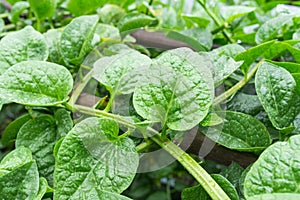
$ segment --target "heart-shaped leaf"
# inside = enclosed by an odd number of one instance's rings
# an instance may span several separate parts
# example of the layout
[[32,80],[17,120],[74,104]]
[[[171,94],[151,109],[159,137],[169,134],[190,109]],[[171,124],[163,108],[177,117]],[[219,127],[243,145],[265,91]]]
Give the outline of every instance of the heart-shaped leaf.
[[99,17],[94,15],[92,16],[81,16],[74,19],[65,27],[61,36],[60,45],[60,52],[65,62],[65,63],[77,66],[81,64],[85,56],[92,50],[94,46],[92,42]]
[[24,147],[21,147],[11,152],[1,161],[0,166],[1,171],[6,171],[6,173],[0,175],[0,193],[2,199],[33,199],[37,196],[39,188],[39,177],[36,163],[32,158],[30,150]]
[[142,74],[136,73],[142,69],[147,69],[152,62],[150,58],[136,51],[125,51],[125,52],[115,55],[108,57],[104,57],[100,59],[95,63],[93,68],[94,72],[93,77],[94,78],[106,86],[106,87],[110,92],[115,94],[119,93],[126,94],[132,93],[135,87],[140,80]]
[[295,107],[295,103],[296,83],[294,79],[290,73],[286,70],[280,67],[270,63],[264,62],[257,71],[255,79],[255,86],[257,94],[261,103],[268,115],[274,127],[281,129],[290,126],[294,119]]
[[136,88],[133,98],[133,104],[138,114],[147,119],[154,121],[161,122],[163,126],[165,125],[171,129],[181,131],[190,129],[195,126],[204,119],[207,114],[213,98],[213,79],[210,71],[206,66],[201,64],[203,60],[201,56],[187,48],[182,48],[166,52],[156,59],[143,79],[146,80],[141,85]]
[[56,64],[43,61],[24,61],[13,66],[8,69],[0,78],[0,90],[1,98],[9,100],[20,104],[29,105],[47,106],[54,105],[67,101],[68,95],[71,91],[73,86],[73,79],[69,71],[64,67]]
[[271,197],[273,193],[299,193],[300,177],[299,163],[300,157],[300,135],[290,137],[287,142],[278,142],[274,144],[268,148],[261,154],[259,158],[252,166],[247,174],[245,179],[244,186],[245,197],[248,198],[257,195],[270,194]]
[[129,186],[135,175],[139,158],[132,140],[125,137],[118,137],[119,128],[116,122],[109,119],[89,118],[76,125],[67,135],[60,145],[56,154],[56,164],[54,176],[54,183],[55,187],[54,196],[54,200],[73,199],[88,199],[93,197],[93,199],[103,199],[101,195],[108,197],[109,193],[113,193],[114,199],[117,199],[117,194],[122,192]]
[[270,145],[271,141],[270,136],[265,126],[259,121],[252,116],[237,112],[227,111],[226,113],[222,112],[220,116],[225,116],[224,123],[220,125],[213,127],[205,128],[201,126],[201,132],[214,141],[228,148],[237,150],[242,151],[251,152],[260,151],[264,149]]
[[[32,60],[38,60],[43,61],[47,59],[48,55],[48,50],[46,42],[44,36],[40,33],[36,31],[31,26],[27,26],[21,30],[15,32],[8,35],[1,39],[0,44],[0,61],[8,63],[11,66],[15,64],[23,61]],[[2,73],[4,72],[0,72],[0,74]]]

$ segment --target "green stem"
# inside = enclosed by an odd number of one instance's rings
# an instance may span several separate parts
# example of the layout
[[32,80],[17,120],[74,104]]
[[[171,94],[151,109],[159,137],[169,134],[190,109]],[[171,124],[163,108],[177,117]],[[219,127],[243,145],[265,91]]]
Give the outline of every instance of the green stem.
[[152,142],[151,140],[146,140],[146,141],[140,144],[136,147],[137,151],[138,152],[142,152],[147,149],[151,146]]
[[93,73],[92,69],[87,75],[83,78],[82,83],[79,84],[73,92],[73,93],[68,102],[72,107],[76,102],[83,90],[86,86],[92,77]]
[[2,13],[1,15],[0,13],[0,18],[6,18],[11,14],[9,13]]
[[214,106],[219,104],[224,101],[229,97],[235,93],[243,87],[252,77],[255,73],[259,67],[264,61],[266,59],[261,59],[248,74],[245,78],[241,80],[236,84],[228,90],[214,99],[214,103],[213,104]]
[[[226,193],[222,189],[206,171],[188,154],[182,150],[182,149],[166,138],[162,138],[158,132],[150,127],[146,127],[149,132],[156,133],[150,138],[169,153],[183,165],[186,169],[201,185],[207,192],[213,200],[230,200]],[[73,105],[73,109],[84,114],[92,115],[98,117],[107,117],[115,120],[119,123],[128,127],[129,128],[137,128],[135,124],[125,119],[121,116],[108,113],[104,111],[98,110],[79,105]],[[143,149],[146,144],[138,148]]]
[[37,21],[37,31],[42,32],[42,23],[38,18]]
[[169,140],[165,138],[166,139],[163,139],[157,135],[156,135],[151,138],[151,139],[160,146],[173,156],[176,160],[182,164],[186,169],[200,184],[206,191],[210,196],[212,199],[217,200],[228,200],[230,199],[227,195],[223,190],[207,172],[188,154],[185,152],[179,147]]
[[4,26],[4,30],[10,30],[16,28],[16,25],[14,24],[9,24]]
[[113,103],[113,101],[115,97],[115,93],[113,91],[111,95],[109,98],[109,100],[104,110],[104,111],[109,112]]
[[[206,12],[213,20],[218,27],[222,27],[223,23],[224,24],[219,18],[210,8],[206,6],[205,2],[201,0],[197,0],[199,4],[203,7]],[[234,43],[234,41],[230,36],[230,34],[226,31],[228,30],[222,30],[222,32],[224,36],[230,43]]]

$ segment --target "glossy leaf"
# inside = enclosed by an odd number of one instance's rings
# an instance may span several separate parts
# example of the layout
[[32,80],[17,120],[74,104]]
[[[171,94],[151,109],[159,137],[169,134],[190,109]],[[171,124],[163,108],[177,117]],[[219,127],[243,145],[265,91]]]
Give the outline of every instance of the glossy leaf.
[[117,22],[123,17],[126,13],[122,8],[116,5],[110,4],[106,4],[106,5],[102,7],[99,11],[99,15],[101,22],[106,23],[104,24],[109,24]]
[[157,22],[157,19],[144,14],[138,13],[130,13],[121,18],[118,24],[118,27],[122,37],[123,37],[131,32],[135,30],[146,26]]
[[202,58],[196,53],[186,48],[181,48],[166,52],[156,59],[143,79],[147,81],[142,82],[136,89],[133,96],[133,103],[137,113],[148,120],[160,122],[171,129],[181,131],[191,129],[204,119],[207,114],[213,98],[213,83],[212,76],[209,70],[206,66],[201,64]]
[[60,52],[62,56],[65,63],[75,65],[80,65],[85,57],[94,47],[92,42],[97,24],[98,20],[98,16],[92,15],[94,16],[81,16],[74,19],[67,25],[63,31],[60,42]]
[[20,17],[21,14],[30,7],[29,3],[26,1],[20,1],[18,2],[17,2],[13,5],[11,9],[10,15],[9,19],[10,17],[11,22],[16,23],[19,21]]
[[220,56],[224,55],[225,56],[231,57],[233,58],[239,54],[245,51],[245,48],[240,45],[236,44],[229,44],[222,46],[211,51],[214,53]]
[[281,199],[290,200],[295,200],[300,199],[300,194],[294,193],[274,193],[270,194],[266,194],[256,195],[249,198],[246,200],[283,200]]
[[32,154],[30,150],[24,147],[21,147],[12,151],[3,158],[0,163],[0,169],[6,169],[4,170],[12,171],[17,168],[20,167],[26,163],[28,163],[32,161]]
[[192,29],[188,29],[181,32],[172,31],[168,32],[167,37],[172,39],[180,41],[185,43],[192,47],[195,51],[209,51],[212,47],[212,43],[213,37],[212,39],[212,34],[205,29],[199,28],[194,28]]
[[264,23],[258,30],[255,37],[255,40],[257,44],[260,44],[269,40],[272,40],[278,33],[281,30],[282,26],[286,25],[288,23],[292,22],[292,17],[293,19],[294,15],[281,15],[279,16],[271,19]]
[[268,194],[272,195],[272,193],[299,193],[298,188],[300,181],[299,176],[300,178],[299,164],[300,156],[300,135],[290,137],[287,142],[278,142],[274,144],[268,148],[261,154],[259,158],[252,166],[249,172],[247,173],[244,184],[245,196],[247,198],[257,195]]
[[234,162],[233,162],[226,168],[221,171],[220,174],[221,175],[225,178],[237,189],[239,185],[239,180],[241,175],[244,170],[240,165]]
[[91,12],[96,11],[96,9],[104,5],[104,1],[100,0],[69,0],[67,3],[67,7],[68,9],[73,15],[78,16],[91,13]]
[[299,29],[293,34],[292,39],[295,40],[300,40],[300,29]]
[[56,121],[57,129],[57,139],[65,136],[73,127],[73,121],[70,114],[71,113],[66,110],[61,108],[55,111],[54,116]]
[[68,94],[70,93],[73,86],[73,79],[71,75],[68,70],[64,67],[56,64],[42,61],[24,61],[13,66],[6,71],[0,78],[0,93],[2,98],[21,104],[28,105],[33,105],[46,106],[55,105],[64,102],[68,99]]
[[253,116],[257,114],[261,111],[263,110],[263,108],[261,104],[257,95],[251,95],[243,93],[239,93],[228,103],[227,104],[227,109],[233,111],[246,113],[245,114],[253,115]]
[[245,6],[239,5],[235,5],[233,6],[224,6],[222,9],[222,13],[221,13],[224,18],[224,20],[225,18],[227,23],[231,23],[232,22],[236,19],[244,16],[257,9],[254,7]]
[[32,60],[38,60],[42,61],[46,60],[48,56],[48,52],[47,45],[43,36],[43,35],[36,31],[30,26],[26,26],[26,27],[19,31],[9,34],[0,40],[0,61],[8,63],[11,66],[15,64],[23,61]]
[[267,61],[270,63],[281,67],[285,69],[291,73],[300,73],[300,64],[291,62],[281,62]]
[[264,62],[258,70],[256,74],[255,83],[256,91],[261,103],[268,115],[274,127],[281,129],[287,127],[289,127],[294,119],[294,114],[295,110],[294,101],[296,89],[296,83],[291,74],[286,70],[273,64],[266,62]]
[[95,33],[99,35],[99,37],[103,40],[107,40],[108,38],[111,39],[121,40],[120,34],[118,29],[116,27],[106,24],[101,24],[99,23],[96,28]]
[[38,193],[39,187],[39,179],[36,162],[32,160],[31,153],[26,147],[22,147],[13,151],[9,154],[1,161],[0,165],[0,169],[8,169],[10,172],[0,176],[0,190],[1,198],[6,200],[11,199],[34,199]]
[[47,180],[43,177],[42,176],[39,180],[39,190],[37,195],[35,199],[33,200],[39,200],[43,199],[43,197],[47,191],[48,187],[49,187],[48,184]]
[[130,184],[135,175],[139,158],[132,140],[125,137],[118,137],[119,128],[116,122],[109,119],[88,118],[76,125],[67,135],[61,144],[56,155],[56,164],[54,176],[54,186],[55,184],[54,198],[59,200],[68,199],[89,199],[93,197],[93,199],[101,199],[101,193],[107,197],[109,192],[114,193],[114,199],[117,199],[116,193],[120,193],[126,189]]
[[132,93],[139,82],[141,78],[141,74],[136,72],[142,69],[148,70],[147,69],[152,62],[150,58],[136,51],[126,51],[122,53],[113,56],[100,58],[94,65],[94,71],[93,78],[94,78],[106,86],[106,87],[111,93],[118,94],[122,93],[123,94],[127,94]]
[[44,35],[45,39],[48,46],[49,51],[49,55],[48,60],[52,62],[60,64],[61,62],[62,64],[62,57],[60,51],[60,40],[62,33],[62,31],[58,29],[51,29],[44,33]]
[[[265,126],[259,121],[252,116],[237,112],[227,111],[221,115],[225,116],[224,123],[220,125],[213,127],[205,128],[201,126],[201,132],[211,139],[219,144],[224,146],[230,149],[241,151],[250,152],[261,151],[267,147],[271,144],[271,140],[268,132]],[[247,124],[247,126],[244,125]]]
[[213,126],[223,123],[223,119],[215,113],[208,113],[208,115],[202,120],[200,124],[202,125],[200,126]]
[[[197,185],[197,186],[186,188],[182,191],[181,195],[181,199],[184,200],[192,200],[197,199],[206,200],[210,200],[211,198],[203,188],[201,185]],[[211,174],[212,178],[221,186],[224,191],[228,196],[232,200],[238,200],[239,198],[237,192],[231,183],[225,178],[221,175],[217,174]]]
[[18,133],[21,127],[28,121],[33,118],[28,114],[26,114],[24,115],[19,117],[9,124],[6,128],[2,134],[1,141],[4,146],[5,146],[11,142],[13,142],[15,140]]
[[213,62],[213,65],[211,66],[211,70],[213,74],[215,87],[223,83],[224,80],[226,79],[240,67],[243,63],[243,61],[239,61],[237,62],[233,59],[230,57],[222,55],[223,56],[218,56],[211,54],[210,55],[212,56],[210,56]]
[[39,171],[41,177],[45,177],[50,185],[53,185],[53,179],[54,165],[55,163],[53,153],[53,149],[56,142],[59,138],[56,127],[56,123],[52,116],[48,115],[44,115],[34,118],[23,125],[18,134],[16,141],[16,147],[24,146],[30,149],[33,155],[33,158],[36,160]]
[[54,14],[56,9],[56,0],[28,0],[30,5],[30,8],[35,15],[39,21],[41,21],[47,18],[51,18]]
[[257,58],[261,56],[261,53],[266,51],[267,50],[273,45],[275,41],[269,41],[251,48],[250,48],[243,52],[237,55],[235,58],[236,61],[244,61],[242,67],[241,65],[241,69],[245,75],[246,74],[247,74],[249,68],[252,63],[256,61]]
[[195,27],[194,26],[195,23],[198,27],[199,28],[206,28],[207,26],[210,22],[210,20],[208,20],[208,19],[193,15],[188,15],[182,14],[182,18],[184,19],[186,23],[191,23],[194,25],[191,25],[191,27]]

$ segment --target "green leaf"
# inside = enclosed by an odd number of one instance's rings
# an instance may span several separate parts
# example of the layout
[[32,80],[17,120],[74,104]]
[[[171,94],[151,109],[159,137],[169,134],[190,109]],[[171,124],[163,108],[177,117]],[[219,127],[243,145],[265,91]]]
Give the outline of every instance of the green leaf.
[[32,161],[32,155],[31,151],[28,148],[22,147],[19,148],[12,151],[3,158],[0,163],[0,169],[4,169],[10,171],[12,171],[17,168],[20,167],[26,163],[28,163]]
[[54,165],[55,163],[53,153],[53,149],[56,142],[59,138],[56,127],[56,123],[52,116],[48,115],[42,115],[29,121],[24,125],[23,125],[18,134],[16,141],[16,147],[24,146],[30,149],[32,153],[34,159],[36,160],[39,171],[41,177],[45,177],[51,186],[53,183],[53,179]]
[[41,200],[47,191],[48,187],[49,187],[48,184],[47,180],[43,177],[42,176],[39,180],[39,190],[37,195],[35,199],[33,200]]
[[209,53],[211,60],[212,58],[213,64],[214,65],[208,65],[212,67],[211,68],[212,73],[213,73],[215,87],[223,83],[224,80],[226,79],[234,72],[243,64],[243,61],[239,61],[237,62],[233,59],[230,57],[224,55],[220,56],[215,55],[211,53]]
[[240,45],[236,44],[229,44],[222,46],[213,50],[212,49],[212,53],[214,53],[220,56],[222,56],[222,55],[234,58],[235,57],[239,54],[245,51],[245,48]]
[[110,24],[118,22],[126,13],[122,8],[116,5],[108,4],[104,5],[99,11],[99,15],[101,22],[105,23],[106,24]]
[[300,143],[300,135],[290,137],[287,142],[278,142],[274,144],[268,148],[261,154],[259,158],[252,166],[249,172],[247,173],[244,184],[245,196],[247,198],[257,195],[277,193],[299,193],[299,187],[300,181],[299,177]]
[[281,67],[285,69],[291,73],[300,73],[300,64],[296,63],[288,62],[276,62],[268,60],[267,62],[268,62]]
[[202,120],[200,124],[202,125],[200,126],[213,126],[223,123],[223,119],[215,113],[208,113],[208,115]]
[[49,56],[48,60],[55,63],[61,64],[62,62],[62,57],[60,51],[60,40],[62,33],[62,31],[58,29],[51,29],[44,33],[44,35],[45,39],[48,46],[49,52]]
[[239,197],[237,192],[233,185],[223,176],[219,174],[211,174],[212,178],[216,181],[230,198],[232,200],[239,200]]
[[205,200],[209,200],[211,199],[210,196],[209,196],[201,185],[196,185],[198,186],[189,187],[191,188],[186,188],[182,191],[181,195],[181,199],[184,200],[194,200],[198,199]]
[[211,139],[219,144],[231,149],[248,152],[254,152],[263,150],[271,144],[271,140],[268,132],[265,126],[259,121],[252,116],[237,112],[227,111],[225,113],[221,112],[221,116],[225,116],[224,123],[220,125],[213,127],[206,128],[200,127],[201,132]]
[[13,66],[6,71],[0,78],[0,90],[1,98],[3,98],[20,104],[29,105],[47,106],[54,105],[67,101],[68,95],[71,91],[73,86],[73,79],[69,71],[65,67],[52,63],[41,61],[24,61]]
[[69,0],[67,3],[67,8],[73,15],[78,16],[88,14],[93,12],[97,10],[96,9],[104,5],[105,1],[99,0]]
[[250,48],[243,52],[237,55],[235,58],[236,61],[240,61],[243,60],[244,62],[242,66],[241,65],[241,69],[245,75],[246,74],[247,74],[249,68],[252,63],[255,62],[258,57],[260,57],[262,52],[264,52],[269,49],[271,45],[273,45],[275,41],[269,41],[251,48]]
[[179,49],[168,51],[160,55],[154,62],[143,78],[143,82],[136,89],[133,96],[133,103],[136,110],[139,115],[151,121],[156,121],[161,122],[163,126],[165,125],[171,129],[181,131],[191,129],[204,119],[207,114],[212,103],[213,95],[213,80],[210,70],[204,65],[202,65],[202,57],[188,48],[179,48]]
[[255,85],[256,91],[261,103],[268,115],[274,127],[278,129],[282,129],[290,126],[294,119],[294,114],[295,110],[294,101],[296,89],[296,83],[294,79],[290,73],[286,70],[273,64],[266,62],[264,62],[257,71],[255,79]]
[[97,24],[98,20],[98,16],[94,15],[92,16],[81,16],[74,19],[65,27],[61,36],[60,45],[60,52],[62,56],[64,61],[68,64],[79,65],[81,64],[85,56],[94,48],[94,44],[92,42]]
[[299,41],[290,40],[289,41],[285,41],[279,42],[274,43],[271,47],[264,52],[263,56],[267,59],[271,59],[276,58],[283,54],[284,53],[288,52],[293,56],[296,61],[296,62],[300,62],[299,55],[300,57],[300,50],[295,47],[295,44],[299,43],[297,42]]
[[9,126],[7,126],[2,134],[1,141],[4,146],[5,146],[11,142],[13,142],[15,139],[21,127],[28,121],[33,118],[28,114],[26,114],[19,117],[12,122],[7,125]]
[[231,164],[226,168],[221,171],[220,174],[221,175],[225,178],[237,189],[239,185],[239,180],[241,175],[244,170],[240,165],[234,162]]
[[[210,22],[210,20],[208,20],[208,19],[197,16],[192,15],[188,15],[182,14],[182,17],[185,21],[186,23],[190,22],[189,23],[195,24],[199,27],[197,28],[206,28],[207,26]],[[194,25],[191,25],[191,27],[194,27]]]
[[188,29],[180,32],[172,31],[168,32],[166,36],[169,38],[183,42],[187,44],[192,47],[195,51],[209,51],[212,47],[213,38],[211,33],[205,29],[199,28],[194,28],[192,29]]
[[300,73],[292,73],[292,75],[296,83],[296,90],[295,90],[299,96],[300,94]]
[[[93,197],[93,199],[109,199],[111,198],[101,198],[101,195],[109,196],[107,192],[116,193],[120,193],[126,189],[134,178],[138,163],[139,158],[132,140],[125,137],[118,137],[119,128],[116,122],[109,119],[100,118],[88,118],[78,124],[70,131],[62,142],[58,150],[56,157],[56,164],[54,176],[54,186],[55,184],[54,197],[55,200],[74,199],[89,199]],[[117,199],[115,193],[111,199]]]
[[288,200],[295,200],[300,199],[300,194],[294,193],[274,193],[270,194],[266,194],[256,195],[249,198],[246,200],[283,200],[281,199]]
[[243,93],[239,93],[228,103],[227,104],[227,109],[232,111],[241,112],[246,114],[253,115],[253,116],[257,114],[261,111],[263,110],[263,108],[261,104],[257,95],[251,95]]
[[32,60],[38,60],[43,61],[47,59],[48,55],[48,50],[46,42],[42,34],[36,31],[31,26],[27,26],[19,31],[14,32],[9,34],[3,38],[0,42],[0,61],[6,62],[11,66],[15,64],[23,61]]
[[269,40],[271,40],[276,37],[283,26],[291,22],[294,16],[295,15],[280,15],[280,16],[273,18],[272,18],[266,22],[261,26],[259,28],[257,31],[255,38],[256,43],[259,44],[260,44]]
[[50,18],[51,19],[55,12],[56,8],[56,0],[28,0],[30,5],[30,8],[35,15],[39,21],[42,21],[46,19],[46,18]]
[[118,24],[118,27],[122,37],[124,38],[124,36],[135,30],[152,24],[157,23],[157,19],[141,13],[128,13],[130,14],[126,14],[123,18],[121,18]]
[[300,29],[299,29],[293,34],[292,39],[295,40],[300,40]]
[[142,69],[147,69],[152,62],[150,58],[136,51],[126,51],[122,53],[108,57],[104,57],[99,59],[94,65],[93,71],[93,78],[105,85],[108,90],[113,94],[127,94],[132,93],[139,82],[141,78],[141,74],[136,72]]
[[245,194],[244,196],[244,185],[245,179],[247,174],[251,168],[252,164],[248,166],[242,173],[239,180],[239,190],[240,194],[244,199]]
[[0,189],[1,199],[7,200],[16,199],[34,199],[38,193],[39,187],[39,178],[37,168],[37,166],[35,162],[32,158],[30,150],[24,147],[19,147],[21,148],[16,149],[11,152],[1,161],[0,165],[0,169],[6,169],[11,171],[0,176]]
[[[184,200],[192,200],[197,199],[206,200],[210,200],[211,198],[203,188],[201,185],[197,185],[197,186],[186,188],[182,191],[181,195],[181,199]],[[237,192],[233,186],[226,178],[221,175],[217,174],[211,174],[212,178],[219,184],[228,196],[229,196],[231,200],[238,200],[239,198]]]
[[98,34],[101,39],[105,41],[106,40],[109,38],[110,39],[122,40],[121,39],[120,34],[118,29],[116,27],[106,24],[104,24],[98,23],[96,28],[95,33]]
[[235,5],[233,6],[226,6],[222,7],[222,11],[221,13],[224,18],[224,20],[225,18],[227,23],[231,23],[232,22],[236,19],[244,16],[257,9],[254,7],[245,6],[239,5]]
[[54,115],[56,122],[57,128],[57,132],[58,138],[64,137],[73,127],[73,121],[70,115],[70,114],[71,113],[66,110],[61,108],[55,111]]
[[16,23],[19,21],[20,17],[21,14],[30,7],[29,3],[26,1],[21,1],[17,2],[12,6],[9,18],[11,22]]

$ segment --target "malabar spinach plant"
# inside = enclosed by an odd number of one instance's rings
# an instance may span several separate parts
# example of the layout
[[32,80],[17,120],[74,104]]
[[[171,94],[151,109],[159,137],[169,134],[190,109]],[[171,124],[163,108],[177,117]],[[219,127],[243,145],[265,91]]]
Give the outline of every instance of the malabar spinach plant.
[[300,4],[298,0],[285,2],[261,0],[238,1],[173,0],[163,1],[144,1],[56,0],[30,1],[6,0],[0,5],[0,117],[1,121],[0,170],[0,199],[52,199],[56,200],[73,199],[117,200],[122,199],[212,199],[216,200],[237,199],[300,199],[300,106],[299,102],[300,86]]

